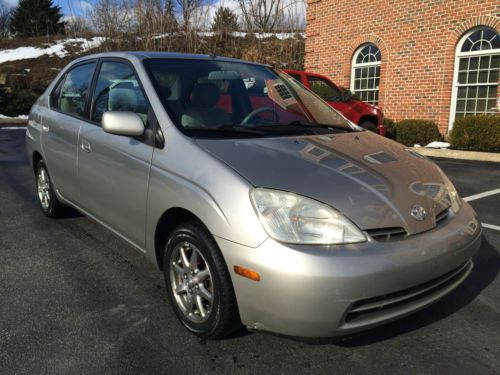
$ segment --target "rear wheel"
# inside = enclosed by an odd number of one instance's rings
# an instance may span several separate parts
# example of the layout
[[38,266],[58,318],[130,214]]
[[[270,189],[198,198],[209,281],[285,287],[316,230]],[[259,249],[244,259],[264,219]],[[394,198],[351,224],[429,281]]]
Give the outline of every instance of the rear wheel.
[[237,330],[241,325],[235,297],[229,273],[221,253],[215,241],[206,228],[198,222],[190,222],[177,227],[173,232],[166,245],[164,255],[164,273],[167,291],[177,317],[188,330],[200,337],[214,339],[226,337]]
[[42,211],[45,215],[52,218],[60,217],[64,214],[64,209],[60,203],[56,195],[46,166],[43,160],[41,160],[37,163],[35,172],[36,178],[36,191],[39,204]]
[[378,133],[378,129],[377,126],[374,122],[370,121],[364,121],[359,125],[363,128],[373,132]]

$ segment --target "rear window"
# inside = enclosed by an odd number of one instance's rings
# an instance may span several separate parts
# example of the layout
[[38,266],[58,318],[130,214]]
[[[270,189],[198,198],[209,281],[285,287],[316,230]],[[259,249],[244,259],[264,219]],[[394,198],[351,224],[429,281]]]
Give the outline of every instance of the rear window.
[[95,63],[87,63],[89,64],[80,65],[70,70],[61,81],[54,91],[51,97],[51,103],[52,107],[65,113],[82,117],[84,116],[85,107],[88,96],[89,87],[92,79]]

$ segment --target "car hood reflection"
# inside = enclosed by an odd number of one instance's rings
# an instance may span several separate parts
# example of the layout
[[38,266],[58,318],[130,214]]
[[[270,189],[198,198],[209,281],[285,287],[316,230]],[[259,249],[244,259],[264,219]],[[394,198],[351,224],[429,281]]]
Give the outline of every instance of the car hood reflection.
[[[397,143],[369,132],[363,132],[326,135],[271,138],[239,139],[216,140],[212,139],[197,139],[200,146],[224,162],[255,186],[291,191],[323,202],[337,209],[364,230],[386,228],[403,227],[410,235],[431,229],[436,226],[435,219],[436,215],[449,207],[449,200],[442,176],[436,165]],[[410,214],[410,210],[416,205],[422,206],[427,214],[424,220],[415,220]]]

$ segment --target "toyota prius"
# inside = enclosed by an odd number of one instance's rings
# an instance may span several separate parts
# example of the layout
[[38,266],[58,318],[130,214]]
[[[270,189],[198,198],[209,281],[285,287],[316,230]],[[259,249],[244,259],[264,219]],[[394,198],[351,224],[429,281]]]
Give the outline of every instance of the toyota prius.
[[400,318],[431,304],[458,286],[473,269],[473,256],[480,246],[481,226],[471,206],[462,200],[446,175],[434,163],[402,145],[358,127],[290,76],[269,66],[216,56],[138,52],[89,55],[67,65],[30,110],[26,148],[36,179],[36,192],[41,210],[48,217],[62,216],[68,206],[76,209],[112,231],[154,263],[164,273],[168,297],[180,322],[191,332],[205,338],[226,337],[240,327],[302,337],[325,337],[349,334]]

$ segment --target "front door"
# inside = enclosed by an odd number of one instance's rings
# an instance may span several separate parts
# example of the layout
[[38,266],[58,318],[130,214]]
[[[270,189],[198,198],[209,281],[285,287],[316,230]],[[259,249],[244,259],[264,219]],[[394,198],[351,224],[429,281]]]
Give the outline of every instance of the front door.
[[107,111],[129,111],[137,113],[143,120],[146,126],[149,109],[149,104],[139,84],[138,79],[132,67],[127,62],[103,61],[99,70],[93,97],[93,104],[91,110],[91,122],[83,125],[80,132],[78,154],[78,178],[82,200],[80,205],[88,212],[127,238],[140,248],[145,248],[145,237],[148,179],[154,148],[139,139],[105,133],[100,126],[103,113]]

